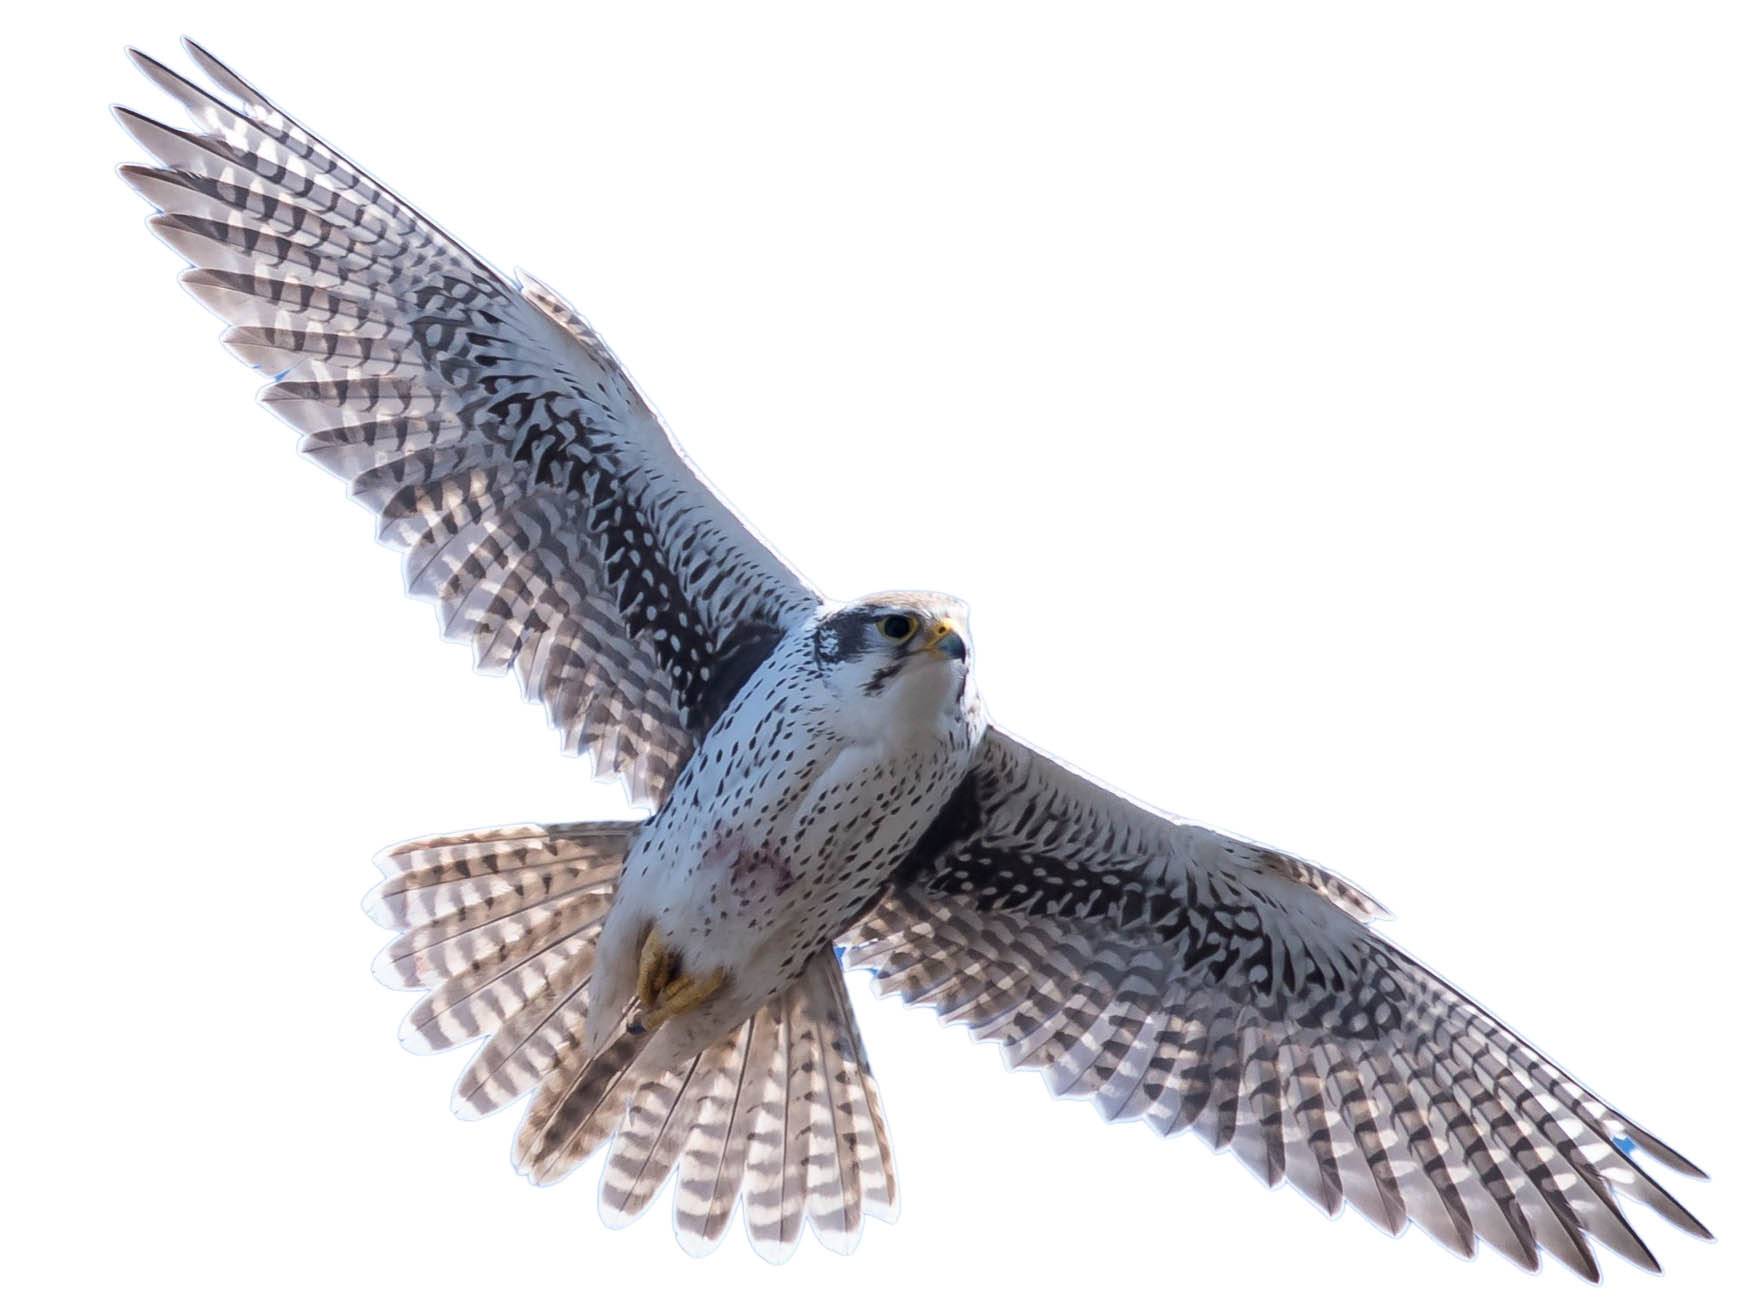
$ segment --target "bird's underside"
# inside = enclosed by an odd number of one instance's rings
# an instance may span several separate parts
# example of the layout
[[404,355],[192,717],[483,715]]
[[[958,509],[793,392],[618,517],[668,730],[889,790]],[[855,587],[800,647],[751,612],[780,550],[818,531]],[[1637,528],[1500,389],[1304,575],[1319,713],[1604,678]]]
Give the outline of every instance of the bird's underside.
[[[1530,1270],[1544,1250],[1589,1279],[1599,1276],[1591,1239],[1648,1269],[1657,1266],[1621,1210],[1632,1199],[1696,1236],[1709,1236],[1648,1170],[1699,1171],[1368,926],[1383,910],[1339,876],[1289,855],[1133,804],[983,721],[970,694],[926,711],[960,734],[941,786],[903,799],[873,767],[836,803],[833,756],[890,732],[857,698],[923,708],[919,672],[960,672],[969,656],[951,627],[929,640],[926,603],[830,606],[724,505],[682,456],[615,358],[577,313],[533,279],[511,282],[303,129],[201,49],[189,47],[212,92],[139,55],[136,62],[195,122],[188,132],[121,110],[122,123],[160,163],[122,171],[156,208],[151,227],[191,262],[183,284],[229,323],[225,343],[271,377],[262,400],[304,434],[302,446],[377,514],[382,538],[404,551],[409,590],[437,601],[445,631],[543,705],[565,741],[656,811],[651,821],[528,826],[416,841],[390,850],[369,911],[397,936],[376,965],[386,982],[422,991],[401,1035],[418,1052],[475,1044],[452,1105],[470,1118],[529,1097],[514,1156],[533,1180],[554,1180],[604,1145],[601,1209],[613,1223],[633,1218],[673,1178],[676,1233],[695,1252],[716,1244],[737,1209],[764,1257],[789,1255],[807,1221],[828,1245],[850,1247],[865,1215],[892,1215],[896,1181],[882,1109],[838,963],[873,971],[878,987],[1003,1044],[1006,1057],[1114,1120],[1140,1118],[1165,1135],[1191,1128],[1272,1183],[1287,1179],[1330,1215],[1349,1202],[1392,1233],[1412,1223],[1466,1256],[1480,1240]],[[685,926],[615,928],[616,911],[655,889],[657,830],[686,812],[693,862],[710,858],[726,775],[707,772],[731,725],[766,726],[798,682],[856,670],[841,721],[830,710],[796,737],[735,778],[791,801],[792,830],[727,825],[719,892],[748,880],[792,892],[772,921],[814,933],[721,1027],[675,1054],[678,1038],[749,987],[754,957],[709,963]],[[847,847],[845,834],[892,823],[877,848]],[[591,989],[610,976],[628,985],[606,1004]],[[815,834],[807,852],[780,842]]]

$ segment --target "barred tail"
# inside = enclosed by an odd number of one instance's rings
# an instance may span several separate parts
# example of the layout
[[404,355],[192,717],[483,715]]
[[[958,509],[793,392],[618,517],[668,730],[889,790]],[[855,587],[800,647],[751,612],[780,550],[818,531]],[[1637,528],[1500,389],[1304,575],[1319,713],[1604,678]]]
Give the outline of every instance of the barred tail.
[[672,1072],[655,1073],[639,1061],[651,1037],[618,1029],[595,1057],[584,1053],[586,993],[602,929],[636,822],[520,827],[415,841],[388,850],[379,861],[389,877],[367,902],[368,913],[399,935],[379,956],[374,970],[389,985],[426,990],[402,1026],[403,1044],[424,1053],[487,1037],[458,1082],[452,1104],[460,1117],[478,1118],[536,1090],[517,1137],[515,1164],[536,1183],[556,1181],[613,1138],[603,1171],[599,1206],[606,1221],[618,1227],[641,1214],[671,1177],[676,1177],[675,1230],[685,1250],[702,1255],[718,1245],[740,1200],[754,1249],[767,1260],[781,1262],[796,1249],[806,1220],[825,1245],[842,1253],[855,1247],[865,1215],[892,1220],[896,1203],[894,1167],[880,1101],[835,955],[824,947],[797,981],[724,1038]]
[[476,1118],[499,1109],[535,1087],[583,1032],[585,995],[600,933],[637,822],[608,822],[511,828],[424,839],[395,846],[378,859],[388,878],[367,900],[367,911],[378,923],[402,934],[379,955],[373,969],[385,984],[428,991],[403,1022],[400,1038],[409,1049],[426,1054],[488,1036],[458,1082],[451,1107],[461,1117]]
[[856,1246],[864,1215],[892,1220],[896,1202],[894,1167],[880,1102],[834,954],[825,948],[790,989],[771,1000],[732,1033],[679,1069],[641,1081],[604,1164],[600,1211],[611,1226],[622,1226],[641,1214],[672,1174],[677,1178],[673,1219],[678,1240],[692,1255],[706,1254],[718,1245],[740,1199],[751,1244],[763,1258],[780,1263],[796,1249],[806,1218],[824,1245],[844,1253]]

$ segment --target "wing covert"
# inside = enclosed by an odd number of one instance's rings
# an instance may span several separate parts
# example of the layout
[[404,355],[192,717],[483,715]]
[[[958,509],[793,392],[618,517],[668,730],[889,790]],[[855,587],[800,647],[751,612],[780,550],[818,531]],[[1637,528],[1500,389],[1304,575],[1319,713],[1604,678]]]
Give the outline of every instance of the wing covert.
[[527,697],[543,703],[570,751],[592,753],[599,771],[621,775],[636,801],[657,802],[712,720],[786,629],[817,606],[818,596],[720,500],[689,465],[607,346],[559,296],[531,278],[514,284],[297,124],[197,45],[188,49],[218,91],[215,95],[135,52],[135,63],[189,112],[197,130],[186,132],[120,109],[121,122],[161,164],[123,167],[123,177],[158,208],[150,226],[193,264],[181,281],[232,326],[223,337],[232,352],[273,377],[261,400],[305,435],[302,446],[379,516],[380,538],[403,549],[409,592],[435,599],[447,637],[470,642],[480,669],[515,672]]
[[1633,1158],[1633,1146],[1671,1169],[1697,1174],[1688,1162],[1598,1099],[1514,1032],[1365,925],[1381,908],[1344,880],[1305,861],[1152,811],[1115,794],[1000,731],[989,732],[975,770],[863,923],[845,934],[846,966],[873,968],[879,988],[1001,1043],[1010,1065],[1042,1069],[1054,1094],[1090,1097],[1107,1120],[1143,1119],[1165,1136],[1191,1127],[1216,1148],[1231,1148],[1270,1185],[1286,1178],[1330,1214],[1349,1201],[1391,1233],[1413,1221],[1454,1251],[1472,1256],[1478,1237],[1528,1269],[1545,1249],[1588,1278],[1598,1277],[1590,1236],[1647,1269],[1657,1265],[1618,1207],[1629,1196],[1699,1236],[1709,1235]]

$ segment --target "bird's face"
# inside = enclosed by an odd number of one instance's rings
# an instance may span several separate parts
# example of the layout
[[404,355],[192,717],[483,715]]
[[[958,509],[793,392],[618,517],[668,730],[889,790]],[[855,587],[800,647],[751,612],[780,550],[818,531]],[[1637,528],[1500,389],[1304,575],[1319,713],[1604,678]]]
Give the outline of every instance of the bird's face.
[[970,673],[972,653],[965,603],[945,594],[894,592],[868,596],[821,616],[814,635],[818,666],[843,697],[873,701],[890,715],[923,717],[955,712],[971,699]]

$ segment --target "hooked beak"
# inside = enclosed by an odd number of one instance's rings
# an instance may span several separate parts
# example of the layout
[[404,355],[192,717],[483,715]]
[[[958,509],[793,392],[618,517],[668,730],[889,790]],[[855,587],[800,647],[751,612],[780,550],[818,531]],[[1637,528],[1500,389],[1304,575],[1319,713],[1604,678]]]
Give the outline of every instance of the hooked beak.
[[931,627],[922,649],[946,660],[965,661],[967,657],[967,649],[965,639],[953,623],[946,619],[939,619]]

